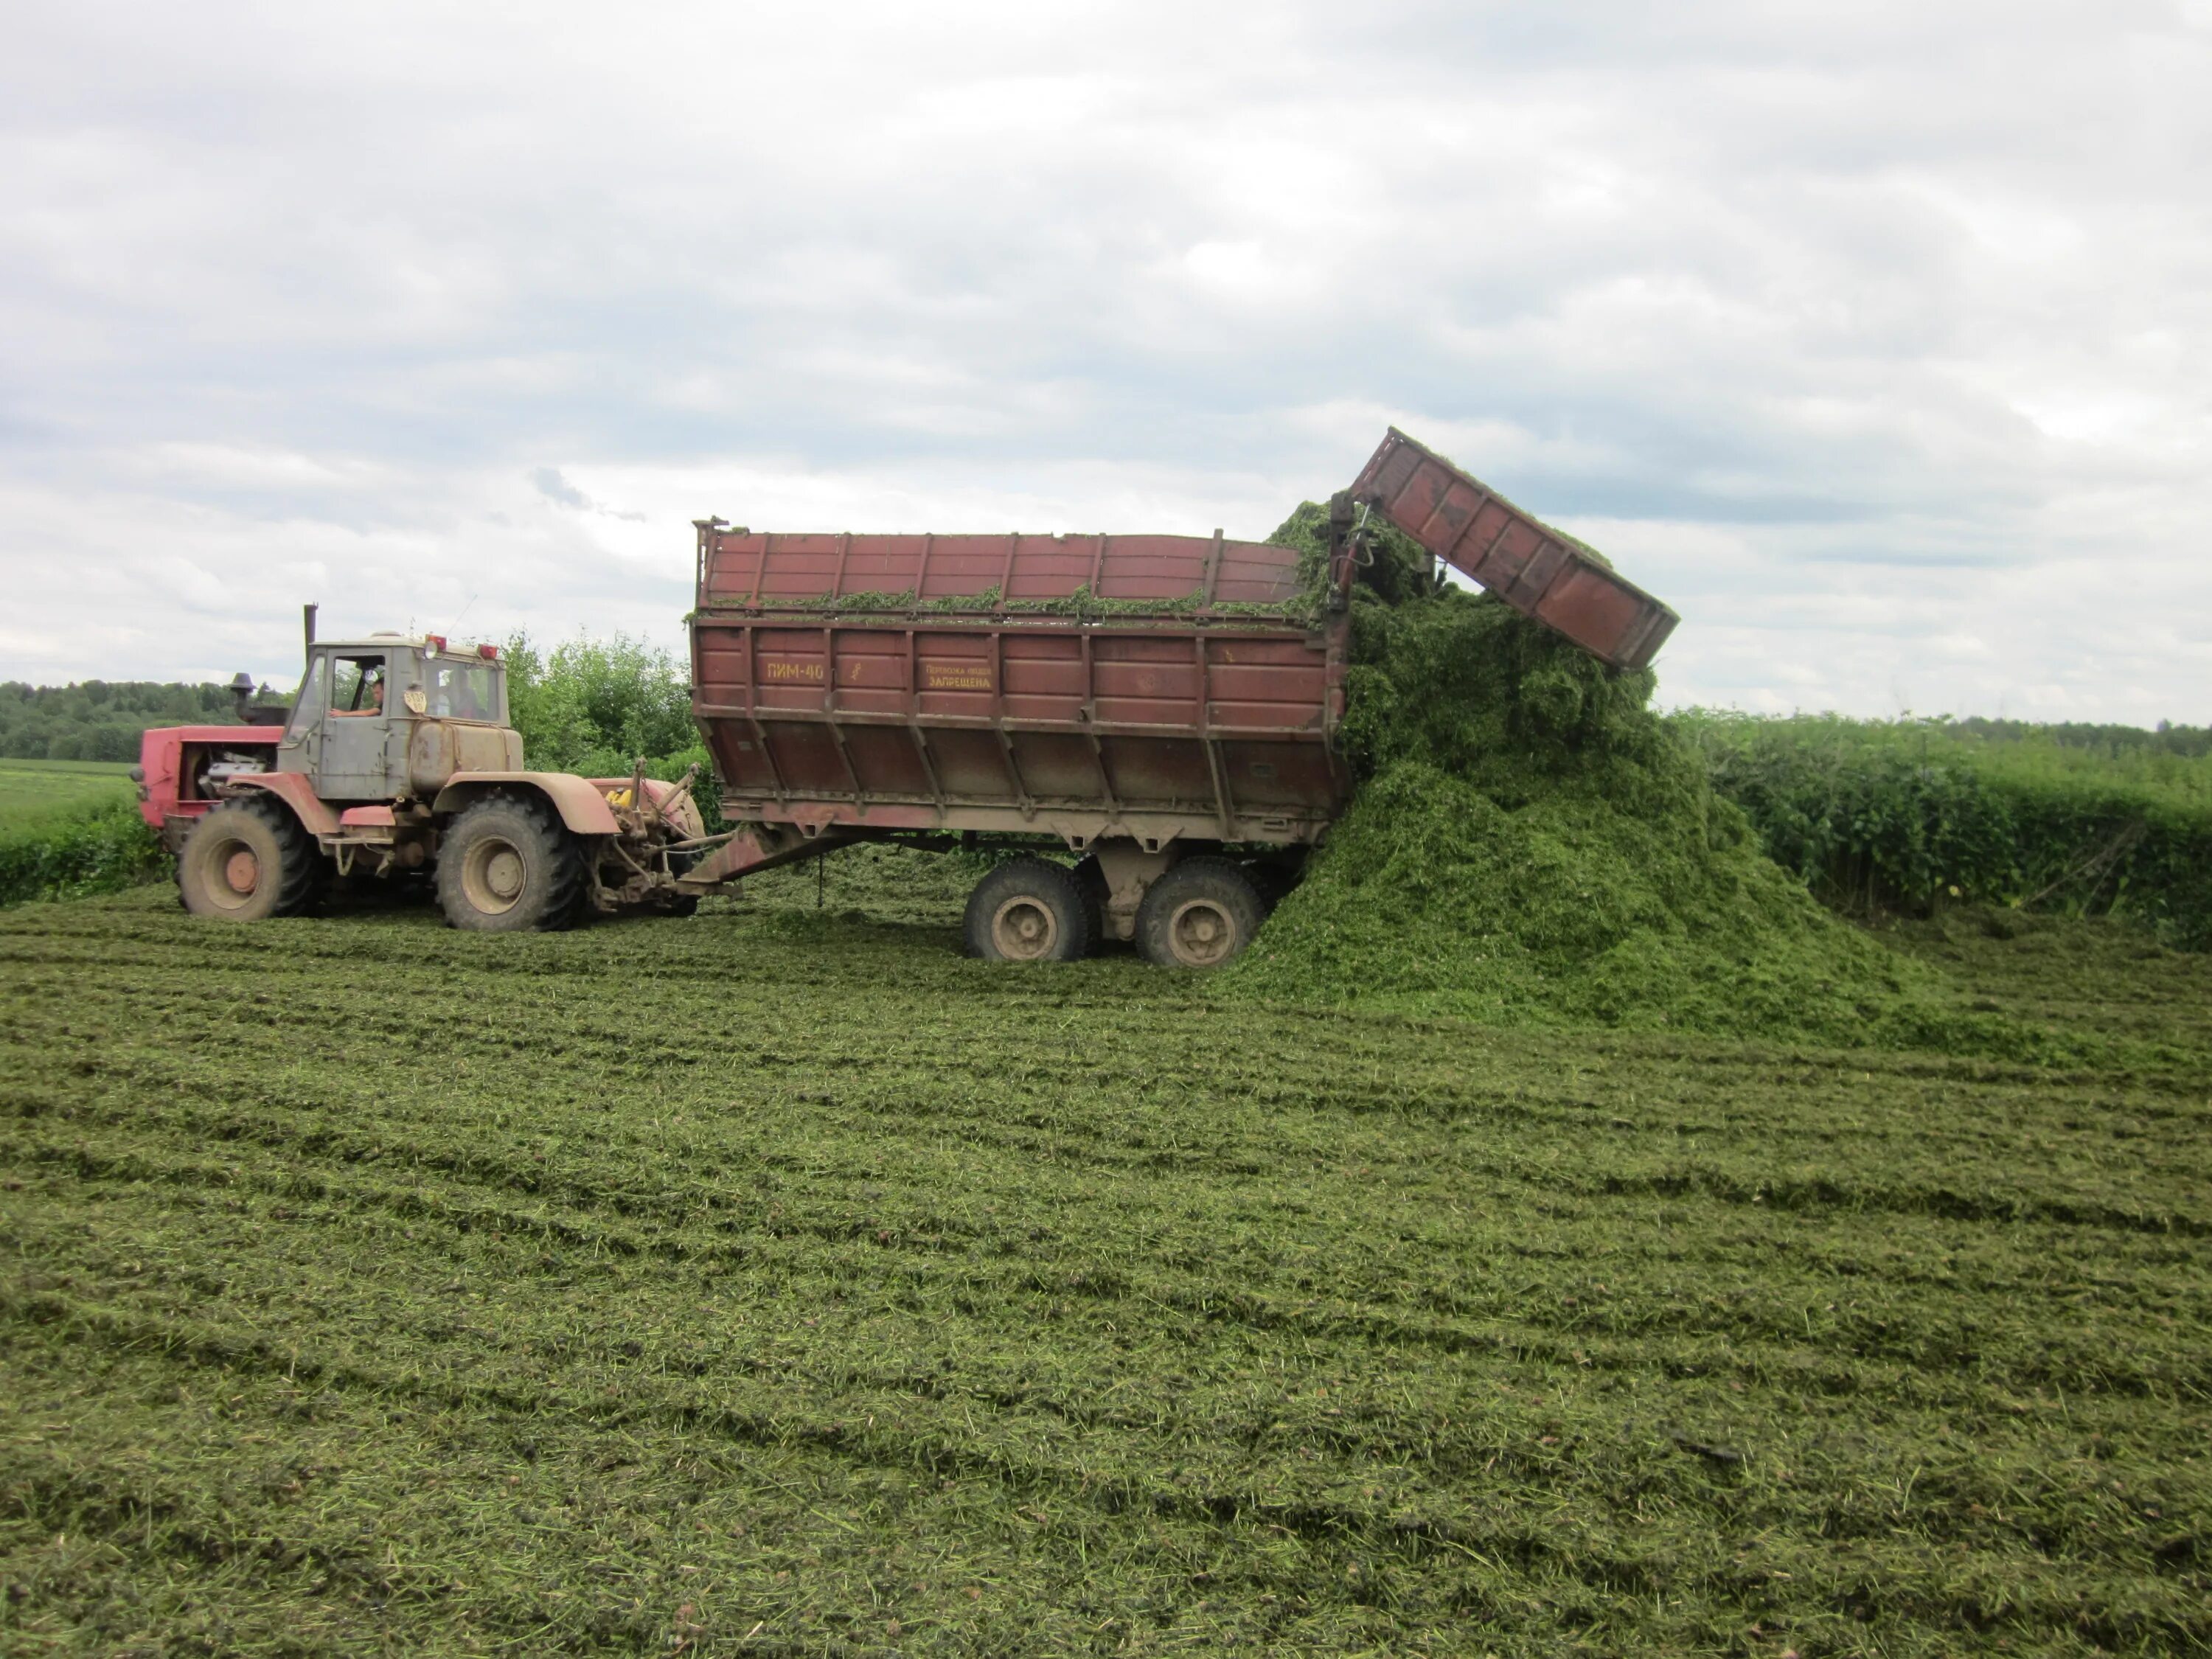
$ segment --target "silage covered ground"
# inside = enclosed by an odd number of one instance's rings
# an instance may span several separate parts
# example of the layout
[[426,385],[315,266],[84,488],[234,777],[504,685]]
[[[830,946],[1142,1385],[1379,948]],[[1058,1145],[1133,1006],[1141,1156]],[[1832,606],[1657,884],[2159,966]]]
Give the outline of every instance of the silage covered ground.
[[[1616,672],[1492,598],[1425,582],[1418,549],[1389,532],[1355,597],[1346,747],[1362,782],[1350,808],[1254,947],[1222,977],[1228,994],[1477,1020],[1488,1024],[1698,1031],[1753,1038],[2014,1054],[2069,1042],[1966,1007],[1941,975],[1891,951],[1827,911],[1764,854],[1740,811],[1712,793],[1704,759],[1650,708],[1653,674]],[[1312,540],[1319,510],[1308,505],[1275,538],[1292,546]]]
[[839,855],[819,914],[810,876],[762,879],[748,906],[514,940],[456,934],[419,909],[223,928],[189,920],[162,890],[0,915],[0,1650],[12,1654],[1500,1652],[2176,1654],[2212,1644],[2204,1422],[2212,1382],[2212,965],[2102,927],[1970,916],[1893,938],[2002,1018],[2090,1034],[2106,1058],[2070,1067],[1651,1030],[1566,1031],[1233,1000],[1125,956],[1034,972],[957,958],[958,866],[874,850]]

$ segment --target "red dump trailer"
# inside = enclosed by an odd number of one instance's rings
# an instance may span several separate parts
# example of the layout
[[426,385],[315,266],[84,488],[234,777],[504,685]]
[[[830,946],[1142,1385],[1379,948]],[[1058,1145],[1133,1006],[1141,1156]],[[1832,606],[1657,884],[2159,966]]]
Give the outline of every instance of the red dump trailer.
[[691,643],[695,714],[722,781],[724,816],[750,826],[684,878],[700,886],[862,837],[1049,836],[1084,858],[1074,869],[1037,859],[1003,865],[981,884],[969,918],[971,949],[1012,959],[1079,957],[1103,935],[1136,939],[1158,959],[1197,966],[1227,958],[1258,928],[1268,897],[1343,809],[1352,783],[1334,738],[1343,710],[1350,505],[1339,508],[1324,593],[1302,581],[1294,550],[1213,537],[774,534],[700,521]]
[[1303,568],[1295,550],[1214,536],[783,534],[698,520],[696,607],[690,621],[694,714],[723,784],[722,813],[742,827],[677,878],[693,892],[858,840],[1050,837],[1079,857],[1073,867],[1036,856],[1001,863],[981,881],[967,908],[967,943],[978,955],[1016,960],[1073,959],[1107,937],[1131,939],[1162,963],[1212,966],[1239,951],[1348,800],[1352,783],[1337,739],[1345,709],[1348,606],[1362,507],[1375,509],[1516,605],[1623,666],[1647,663],[1674,617],[1570,540],[1514,509],[1394,429],[1353,489],[1331,501],[1324,563]]

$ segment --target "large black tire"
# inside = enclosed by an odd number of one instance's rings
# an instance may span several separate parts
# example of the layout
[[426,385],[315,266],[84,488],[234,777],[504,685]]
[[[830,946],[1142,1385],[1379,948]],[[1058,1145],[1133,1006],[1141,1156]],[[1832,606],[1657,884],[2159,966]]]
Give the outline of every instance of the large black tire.
[[1091,949],[1094,953],[1104,950],[1109,942],[1106,924],[1106,908],[1110,890],[1098,856],[1088,853],[1074,865],[1073,873],[1086,900],[1091,938]]
[[1231,959],[1251,942],[1265,920],[1265,907],[1249,872],[1237,861],[1214,855],[1185,859],[1161,876],[1146,892],[1137,918],[1137,941],[1146,956],[1164,967],[1199,969],[1218,967]]
[[586,900],[589,872],[581,848],[546,801],[534,797],[489,796],[465,808],[443,838],[436,866],[439,902],[450,925],[463,930],[501,933],[565,928],[579,918]]
[[1247,860],[1243,866],[1249,877],[1262,906],[1263,916],[1271,916],[1279,903],[1297,884],[1301,872],[1296,866],[1264,860]]
[[179,894],[186,909],[196,915],[240,922],[296,915],[319,896],[327,864],[314,840],[285,805],[270,798],[248,798],[216,805],[193,829],[178,860]]
[[969,954],[988,960],[1025,962],[1068,962],[1079,960],[1090,952],[1093,936],[1091,906],[1085,891],[1070,868],[1037,857],[1024,856],[995,866],[973,890],[965,911],[965,938]]

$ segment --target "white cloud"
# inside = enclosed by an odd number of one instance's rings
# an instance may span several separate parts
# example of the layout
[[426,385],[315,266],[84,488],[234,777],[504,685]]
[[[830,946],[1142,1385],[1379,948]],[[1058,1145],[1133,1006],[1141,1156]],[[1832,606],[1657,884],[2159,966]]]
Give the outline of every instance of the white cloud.
[[0,678],[287,672],[298,601],[319,598],[348,628],[469,620],[552,634],[618,626],[672,640],[689,596],[691,517],[710,511],[793,527],[1267,529],[1297,499],[1341,486],[1393,421],[1591,540],[1686,614],[1662,665],[1666,696],[1765,707],[1915,708],[2212,721],[2204,524],[2212,521],[2212,39],[2198,5],[2008,3],[1534,8],[1407,3],[1188,7],[1094,2],[1066,7],[605,8],[49,8],[15,21],[0,81]]

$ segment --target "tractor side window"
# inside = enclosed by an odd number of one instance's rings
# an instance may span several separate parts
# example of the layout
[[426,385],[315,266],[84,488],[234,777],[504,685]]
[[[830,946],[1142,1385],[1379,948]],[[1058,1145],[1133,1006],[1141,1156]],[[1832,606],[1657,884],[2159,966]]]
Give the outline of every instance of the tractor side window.
[[373,715],[383,713],[386,664],[383,656],[335,658],[331,708],[333,714],[340,715]]
[[434,665],[430,696],[430,711],[433,714],[473,721],[495,721],[501,718],[493,672],[485,666],[441,662]]
[[315,658],[300,690],[287,737],[295,742],[313,728],[322,717],[326,703],[326,659],[319,656]]

